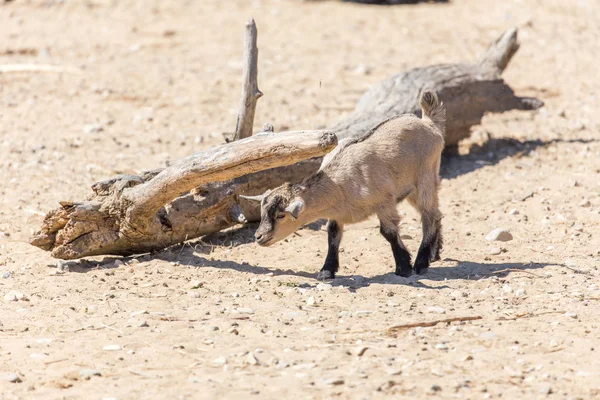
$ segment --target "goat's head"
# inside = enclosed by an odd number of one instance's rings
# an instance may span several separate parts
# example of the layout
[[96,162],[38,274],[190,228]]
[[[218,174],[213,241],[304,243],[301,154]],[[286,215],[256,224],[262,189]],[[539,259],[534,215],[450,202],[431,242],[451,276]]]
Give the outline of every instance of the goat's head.
[[261,202],[261,222],[255,234],[256,242],[262,246],[269,246],[283,239],[291,234],[301,227],[303,223],[301,217],[305,204],[302,195],[302,187],[298,185],[294,185],[286,183],[259,196],[240,196],[246,199]]

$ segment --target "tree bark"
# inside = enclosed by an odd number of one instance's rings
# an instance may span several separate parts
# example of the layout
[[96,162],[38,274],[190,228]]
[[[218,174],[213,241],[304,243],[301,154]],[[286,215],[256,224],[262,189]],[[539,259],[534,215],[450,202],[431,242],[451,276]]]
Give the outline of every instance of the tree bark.
[[[158,249],[221,230],[240,223],[260,220],[260,214],[256,205],[238,197],[239,194],[255,195],[286,182],[299,182],[318,170],[323,155],[332,149],[334,139],[328,138],[326,146],[312,146],[299,136],[286,143],[290,146],[299,146],[306,150],[294,152],[289,147],[285,157],[269,157],[269,149],[259,147],[273,144],[261,134],[253,138],[211,149],[200,154],[178,161],[166,169],[146,172],[138,176],[120,176],[94,184],[93,189],[95,194],[90,201],[82,203],[63,202],[59,208],[48,213],[40,231],[33,236],[31,244],[50,251],[55,258],[70,259],[102,254],[128,255]],[[446,145],[456,145],[460,139],[470,136],[470,127],[480,123],[485,112],[502,112],[514,109],[531,110],[541,107],[543,103],[539,99],[518,97],[500,76],[519,47],[516,29],[510,29],[491,45],[479,63],[438,65],[413,69],[391,77],[375,85],[362,96],[355,110],[329,129],[340,139],[359,137],[384,120],[399,114],[412,113],[420,115],[418,99],[423,90],[433,89],[445,104],[447,112]],[[236,155],[234,149],[243,150],[250,142],[257,154]],[[276,135],[264,134],[271,138],[296,134],[282,133]],[[277,165],[288,165],[266,170]],[[277,152],[277,148],[269,147],[273,151]]]

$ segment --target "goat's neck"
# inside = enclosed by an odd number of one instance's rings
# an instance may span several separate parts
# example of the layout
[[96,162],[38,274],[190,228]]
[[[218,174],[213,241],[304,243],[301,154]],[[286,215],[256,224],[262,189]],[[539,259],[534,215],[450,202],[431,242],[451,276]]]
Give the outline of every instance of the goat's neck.
[[307,224],[319,219],[325,218],[329,219],[334,217],[336,207],[335,203],[339,196],[338,188],[331,181],[323,182],[326,180],[321,176],[314,176],[308,179],[303,183],[304,189],[301,195],[305,203],[303,223]]

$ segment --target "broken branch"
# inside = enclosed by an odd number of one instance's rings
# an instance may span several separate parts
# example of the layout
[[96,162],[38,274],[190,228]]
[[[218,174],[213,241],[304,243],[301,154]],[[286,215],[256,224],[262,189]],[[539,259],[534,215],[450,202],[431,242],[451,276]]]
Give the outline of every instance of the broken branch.
[[431,327],[436,325],[440,323],[448,323],[460,321],[468,321],[479,320],[483,318],[480,316],[468,316],[464,317],[456,317],[424,322],[409,323],[397,325],[391,327],[387,330],[388,335],[394,335],[396,332],[417,327]]
[[245,66],[243,72],[243,78],[242,97],[240,107],[233,139],[235,141],[252,136],[255,112],[257,100],[264,94],[258,89],[257,78],[257,65],[258,59],[257,36],[257,30],[254,18],[246,23],[246,28],[244,44],[244,58]]

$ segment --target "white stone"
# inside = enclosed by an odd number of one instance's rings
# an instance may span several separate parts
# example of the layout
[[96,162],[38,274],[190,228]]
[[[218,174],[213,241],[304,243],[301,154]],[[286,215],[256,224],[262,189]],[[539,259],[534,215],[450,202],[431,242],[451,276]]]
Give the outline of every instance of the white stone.
[[439,307],[429,307],[428,306],[427,311],[431,313],[441,314],[445,314],[446,312],[447,311],[443,308]]
[[107,345],[103,347],[103,350],[108,351],[117,351],[122,349],[122,347],[120,345],[116,344],[110,344],[112,345]]
[[306,302],[307,306],[314,306],[316,302],[315,298],[312,296],[310,296],[307,300]]
[[13,301],[26,300],[26,296],[21,292],[14,290],[9,292],[4,296],[4,300],[7,301]]
[[491,247],[488,249],[488,253],[491,255],[498,255],[502,253],[502,251],[500,247]]
[[9,373],[3,376],[3,380],[13,383],[17,383],[21,382],[21,380],[19,376],[15,373]]
[[202,282],[199,280],[193,280],[191,281],[190,282],[190,288],[193,289],[197,289],[203,286],[203,282]]
[[355,312],[355,316],[360,317],[372,314],[374,312],[370,310],[360,310]]
[[521,288],[520,288],[515,292],[515,296],[518,297],[525,297],[526,295],[526,293],[525,289]]
[[502,228],[497,228],[488,233],[485,238],[488,241],[499,241],[506,242],[512,240],[513,238],[512,234],[506,230]]
[[103,128],[101,124],[95,123],[91,123],[93,124],[88,124],[84,125],[83,130],[84,133],[86,134],[97,133],[103,131]]

